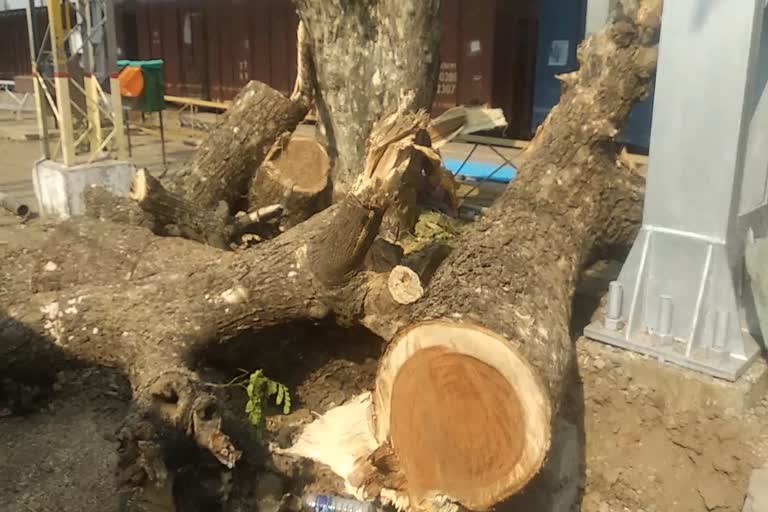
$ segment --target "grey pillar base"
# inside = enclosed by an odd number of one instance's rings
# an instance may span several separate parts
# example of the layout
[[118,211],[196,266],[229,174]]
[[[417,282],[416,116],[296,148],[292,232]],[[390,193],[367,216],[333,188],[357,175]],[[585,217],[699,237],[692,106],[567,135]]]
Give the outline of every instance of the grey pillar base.
[[768,236],[768,36],[768,18],[765,14],[765,0],[722,0],[714,3],[697,0],[678,0],[664,3],[643,227],[617,281],[611,284],[605,318],[585,329],[589,337],[656,357],[728,380],[737,380],[761,351],[753,335],[759,333],[752,296],[744,270],[744,253],[755,240]]
[[83,164],[67,167],[62,163],[50,160],[39,160],[33,168],[33,183],[41,215],[54,219],[65,220],[85,213],[84,191],[91,186],[99,186],[120,197],[127,197],[129,193],[135,171],[133,164],[124,161],[112,160],[102,160],[87,164]]
[[[743,251],[734,250],[742,243],[734,241],[731,247],[722,241],[704,236],[644,225],[617,281],[612,284],[604,317],[585,328],[585,334],[593,339],[652,356],[724,379],[735,380],[744,372],[760,353],[760,347],[749,331],[750,326],[756,332],[756,319],[752,310],[747,311],[749,292],[744,285],[742,258]],[[734,252],[739,256],[729,258]]]

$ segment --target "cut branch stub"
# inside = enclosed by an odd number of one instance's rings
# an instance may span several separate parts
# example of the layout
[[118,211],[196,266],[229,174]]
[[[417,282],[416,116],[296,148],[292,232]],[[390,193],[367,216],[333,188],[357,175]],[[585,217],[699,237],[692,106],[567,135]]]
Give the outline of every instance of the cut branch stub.
[[213,211],[201,208],[195,203],[191,203],[173,193],[167,191],[160,182],[145,170],[141,169],[137,171],[133,181],[129,198],[137,202],[143,211],[154,219],[157,228],[163,234],[174,234],[223,249],[228,248],[229,240],[232,234],[232,230],[226,204],[221,203],[218,209]]
[[424,291],[418,274],[409,268],[404,266],[399,265],[394,267],[390,273],[388,280],[388,289],[393,298],[398,304],[405,305],[414,303],[423,296]]
[[542,466],[550,444],[552,407],[547,392],[525,357],[518,353],[507,340],[488,330],[472,324],[443,321],[427,321],[414,326],[396,337],[380,363],[373,398],[375,437],[381,445],[390,444],[405,478],[406,488],[400,491],[408,496],[411,507],[424,510],[444,501],[455,501],[472,510],[484,510],[512,495],[526,485]]
[[327,154],[321,145],[313,139],[296,137],[278,143],[271,154],[271,158],[260,167],[251,185],[250,194],[250,209],[260,208],[274,204],[282,204],[284,209],[280,225],[286,229],[296,225],[328,206],[331,198],[329,192],[330,161]]

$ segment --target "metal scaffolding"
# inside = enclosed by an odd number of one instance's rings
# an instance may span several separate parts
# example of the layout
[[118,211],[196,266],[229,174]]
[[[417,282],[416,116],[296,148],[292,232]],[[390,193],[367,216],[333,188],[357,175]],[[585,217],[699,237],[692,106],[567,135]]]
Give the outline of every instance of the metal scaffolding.
[[[105,151],[116,150],[118,159],[128,159],[128,154],[117,66],[117,48],[113,0],[78,0],[74,2],[55,0],[45,0],[49,22],[43,35],[36,33],[36,11],[33,0],[29,0],[27,7],[27,18],[34,82],[38,129],[44,158],[63,161],[66,166],[91,162]],[[52,150],[49,134],[49,113],[55,118],[59,133],[58,141]],[[71,70],[81,70],[83,75],[82,83],[71,75]],[[79,104],[73,100],[73,95],[82,95],[84,102]],[[105,92],[105,84],[109,84],[110,94]],[[73,17],[71,10],[72,6],[76,10]]]

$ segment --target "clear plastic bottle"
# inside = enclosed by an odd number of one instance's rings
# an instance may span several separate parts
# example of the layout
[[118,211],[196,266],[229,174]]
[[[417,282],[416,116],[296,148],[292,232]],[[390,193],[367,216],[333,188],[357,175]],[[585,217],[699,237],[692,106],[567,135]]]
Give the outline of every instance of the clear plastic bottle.
[[377,512],[373,503],[332,495],[325,495],[309,494],[304,497],[304,503],[308,512]]

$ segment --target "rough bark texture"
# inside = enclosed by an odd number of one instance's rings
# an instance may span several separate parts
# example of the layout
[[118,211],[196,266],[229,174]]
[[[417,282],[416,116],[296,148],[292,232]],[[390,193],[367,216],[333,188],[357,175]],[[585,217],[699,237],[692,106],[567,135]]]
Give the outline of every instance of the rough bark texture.
[[115,196],[104,188],[97,186],[92,186],[84,191],[85,215],[91,218],[123,224],[146,227],[157,234],[163,234],[161,227],[156,225],[154,218],[146,213],[136,202],[128,198]]
[[216,210],[201,209],[195,204],[165,190],[160,182],[144,170],[139,170],[134,178],[132,187],[131,198],[140,206],[144,213],[154,219],[154,226],[163,234],[178,236],[210,245],[222,249],[228,248],[230,240],[233,234],[232,222],[226,204],[222,202]]
[[287,138],[306,115],[312,103],[314,90],[314,71],[310,45],[301,22],[297,31],[298,72],[292,96],[288,98],[263,83],[252,81],[243,88],[220,124],[208,136],[189,164],[177,176],[169,191],[158,181],[147,174],[142,177],[142,193],[135,197],[145,212],[140,215],[122,199],[110,197],[102,192],[91,193],[86,198],[88,214],[99,218],[147,226],[159,235],[180,236],[222,248],[228,247],[230,240],[253,223],[252,215],[233,220],[231,215],[247,207],[248,187],[256,171],[278,139]]
[[330,163],[324,148],[313,139],[301,138],[293,138],[282,142],[273,156],[260,167],[251,185],[249,200],[250,209],[259,208],[280,203],[285,209],[279,225],[285,229],[295,226],[328,206],[331,202],[330,191]]
[[[564,84],[562,100],[546,120],[524,157],[518,177],[484,218],[458,238],[453,252],[446,258],[428,284],[424,297],[410,308],[394,307],[384,316],[380,301],[376,304],[377,314],[368,319],[368,324],[387,339],[399,329],[436,318],[485,328],[506,338],[514,349],[535,369],[553,415],[557,411],[565,375],[572,361],[572,347],[569,335],[571,303],[580,268],[596,246],[613,244],[627,236],[637,225],[636,205],[616,193],[628,181],[635,182],[638,178],[616,172],[617,148],[611,140],[625,121],[633,104],[647,93],[656,62],[656,40],[659,23],[659,4],[654,12],[643,2],[639,7],[620,14],[614,22],[584,42],[579,49],[580,70],[560,77]],[[440,489],[451,497],[451,489]]]
[[317,78],[316,102],[320,119],[324,128],[329,154],[334,162],[333,183],[338,196],[351,189],[364,164],[366,152],[365,147],[373,126],[379,119],[400,109],[405,112],[430,109],[435,89],[439,64],[440,18],[440,0],[365,0],[361,2],[296,0],[296,5],[314,48],[314,60]]
[[220,201],[225,201],[234,213],[242,202],[249,180],[279,136],[286,132],[292,132],[307,113],[309,104],[301,100],[296,101],[286,97],[262,82],[252,81],[243,88],[226,114],[222,122],[205,140],[191,162],[176,177],[174,192],[201,210],[215,210]]
[[[338,205],[328,209],[277,238],[239,256],[176,238],[156,238],[143,228],[90,220],[68,223],[41,234],[38,252],[14,243],[1,247],[4,263],[0,302],[4,314],[0,321],[0,374],[9,375],[36,373],[40,361],[51,362],[69,356],[81,362],[118,368],[126,373],[133,387],[134,400],[142,411],[149,411],[196,441],[229,468],[241,455],[221,430],[221,417],[216,408],[216,399],[192,369],[196,358],[213,344],[226,342],[242,333],[298,321],[323,319],[333,313],[338,322],[348,324],[361,315],[366,280],[355,276],[376,234],[406,163],[398,159],[391,160],[395,165],[377,172]],[[393,139],[407,148],[415,131],[426,127],[427,117],[421,114],[397,127],[399,135]],[[133,463],[143,465],[149,456],[137,447]],[[143,439],[143,421],[138,421],[128,430]],[[134,469],[146,477],[155,470],[143,467]],[[106,239],[110,251],[94,250]],[[135,447],[146,446],[133,439]]]
[[[360,271],[410,158],[415,134],[426,126],[425,115],[400,116],[377,131],[370,127],[403,99],[407,109],[432,96],[437,2],[368,1],[360,2],[298,2],[320,59],[318,69],[325,109],[333,109],[327,125],[338,149],[343,134],[344,155],[341,176],[359,173],[348,166],[356,161],[362,174],[352,195],[280,236],[241,254],[232,254],[186,240],[157,238],[144,228],[84,220],[37,233],[38,242],[0,246],[4,263],[0,285],[0,374],[24,373],[33,363],[68,355],[85,362],[119,368],[129,375],[138,409],[151,412],[211,452],[221,463],[232,466],[240,455],[222,429],[215,397],[191,368],[199,353],[242,333],[302,320],[332,318],[342,325],[361,322],[387,340],[404,327],[412,328],[433,319],[482,328],[503,338],[533,369],[552,414],[557,410],[564,376],[572,359],[568,330],[571,300],[580,266],[596,246],[615,244],[637,228],[637,206],[624,193],[635,177],[616,173],[617,151],[611,140],[635,103],[646,91],[656,62],[655,39],[658,27],[658,1],[639,2],[579,48],[580,70],[563,76],[563,95],[524,156],[520,175],[486,216],[465,231],[427,284],[424,296],[412,305],[398,305],[389,294],[386,275]],[[211,209],[222,199],[232,202],[251,159],[214,161],[218,140],[223,146],[264,141],[263,129],[281,133],[277,122],[251,105],[249,111],[236,114],[240,127],[225,123],[178,182],[180,189]],[[408,479],[391,477],[398,472],[396,446],[385,446],[371,461],[379,473],[370,476],[368,484],[408,494]],[[251,84],[233,112],[259,97],[257,85]],[[128,463],[146,464],[146,455],[135,442]],[[223,162],[228,171],[214,172],[196,184],[194,176]],[[353,33],[349,47],[333,37],[335,33]],[[144,440],[139,429],[133,429],[128,441]],[[391,452],[386,465],[377,464],[386,448]],[[270,145],[252,147],[253,154],[265,154]],[[415,33],[419,43],[401,44]],[[139,467],[145,476],[156,471],[151,467]],[[367,159],[358,152],[369,141]],[[452,489],[436,489],[450,498]],[[402,89],[389,92],[395,82]]]
[[[42,363],[48,372],[67,356],[82,362],[118,368],[126,373],[133,387],[134,400],[142,411],[150,411],[189,436],[228,467],[235,463],[239,453],[221,430],[215,399],[192,369],[199,352],[244,332],[307,319],[321,319],[329,314],[335,295],[333,285],[320,286],[315,277],[329,261],[339,264],[346,256],[335,246],[325,252],[314,242],[324,230],[348,230],[350,225],[368,225],[357,220],[334,215],[335,207],[275,240],[251,251],[243,258],[177,238],[156,238],[142,228],[85,220],[52,230],[50,237],[58,237],[65,231],[96,233],[99,240],[109,240],[111,251],[100,253],[78,240],[79,252],[47,251],[55,244],[51,238],[40,254],[17,248],[3,248],[4,274],[0,297],[4,316],[0,321],[0,373],[7,376],[26,376],[39,372]],[[343,212],[368,217],[366,208],[357,205]],[[315,259],[306,257],[308,245]],[[29,295],[30,282],[37,293]]]

